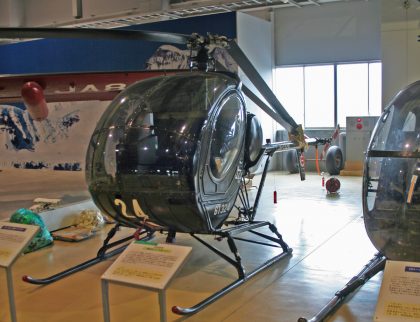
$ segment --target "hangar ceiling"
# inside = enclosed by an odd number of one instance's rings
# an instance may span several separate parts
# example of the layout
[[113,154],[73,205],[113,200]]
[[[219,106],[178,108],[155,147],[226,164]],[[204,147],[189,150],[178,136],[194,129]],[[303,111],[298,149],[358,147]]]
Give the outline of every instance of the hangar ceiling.
[[78,27],[101,28],[112,28],[159,21],[235,11],[243,11],[254,12],[285,8],[302,8],[308,6],[316,6],[321,7],[330,3],[356,1],[370,1],[368,0],[238,0],[122,0],[117,1],[107,0],[58,0],[54,1],[46,0],[0,0],[0,25],[6,27]]
[[[267,19],[271,16],[267,13],[273,9],[294,8],[303,8],[309,6],[316,6],[321,8],[329,3],[367,1],[373,0],[121,0],[117,1],[107,0],[0,0],[0,26],[7,27],[76,27],[99,28],[113,28],[167,20],[235,11],[245,11]],[[392,1],[381,1],[383,21],[387,22],[391,21],[420,20],[420,0],[394,0]]]
[[[69,27],[92,28],[115,28],[154,22],[235,11],[247,12],[265,19],[270,19],[269,11],[290,8],[302,9],[309,6],[322,8],[332,3],[366,1],[372,0],[238,0],[123,0],[116,1],[108,0],[0,0],[0,26],[9,27]],[[420,0],[395,0],[381,2],[382,12],[382,22],[405,21],[420,21]],[[0,44],[12,42],[10,39],[0,39]]]
[[221,13],[236,11],[249,11],[267,10],[277,8],[297,7],[301,8],[305,6],[312,5],[320,6],[327,3],[343,1],[344,0],[247,0],[243,1],[219,0],[172,0],[168,1],[161,1],[161,9],[148,12],[143,10],[133,11],[126,14],[122,13],[118,16],[110,17],[104,17],[101,19],[96,18],[91,21],[87,18],[85,22],[78,23],[73,25],[77,26],[95,28],[107,28],[122,27],[137,24],[166,20]]
[[[247,12],[265,19],[270,19],[269,12],[275,9],[290,8],[303,8],[309,6],[321,7],[332,3],[354,1],[370,1],[368,0],[158,0],[121,0],[117,1],[107,0],[0,0],[0,26],[7,27],[66,27],[89,28],[101,28],[105,29],[126,27],[132,25],[199,16],[236,11]],[[15,39],[0,39],[0,45],[23,40]]]

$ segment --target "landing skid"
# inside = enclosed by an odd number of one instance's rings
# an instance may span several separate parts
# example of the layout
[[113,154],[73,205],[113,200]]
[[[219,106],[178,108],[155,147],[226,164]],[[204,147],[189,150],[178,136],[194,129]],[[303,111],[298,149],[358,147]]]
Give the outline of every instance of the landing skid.
[[[103,243],[102,247],[98,251],[96,257],[84,262],[51,276],[44,278],[34,278],[25,274],[22,278],[22,280],[31,284],[44,285],[52,283],[72,274],[78,272],[96,264],[120,253],[128,246],[128,242],[133,239],[133,236],[129,236],[110,243],[110,241],[114,236],[118,230],[121,225],[117,223],[109,232]],[[146,235],[140,238],[140,240],[147,240],[151,238],[153,234],[153,231],[148,230],[144,230],[138,235]],[[109,250],[121,244],[125,244],[110,251]]]
[[[239,197],[244,207],[239,209],[240,218],[247,218],[244,220],[239,220],[227,221],[223,224],[229,228],[216,230],[212,233],[219,240],[227,239],[230,250],[233,254],[234,258],[227,255],[215,247],[211,245],[193,233],[189,234],[209,249],[221,257],[236,268],[239,277],[233,282],[220,290],[216,292],[197,304],[188,308],[177,306],[172,306],[172,312],[181,315],[187,315],[196,313],[228,293],[245,282],[250,278],[287,256],[291,254],[293,250],[285,243],[281,235],[278,231],[275,225],[267,221],[254,221],[255,216],[259,203],[272,155],[274,154],[275,149],[267,149],[265,152],[267,156],[258,189],[253,206],[251,207],[246,189],[240,189]],[[235,243],[236,240],[272,247],[282,247],[282,253],[278,254],[262,264],[247,274],[242,264],[242,260]],[[244,232],[248,232],[258,236],[275,244],[241,238],[236,236]],[[273,237],[254,230],[260,228],[267,226],[276,237]],[[171,236],[171,240],[175,236]]]
[[[275,225],[267,221],[254,221],[255,216],[264,184],[270,160],[274,152],[270,150],[266,153],[268,157],[265,164],[262,176],[254,203],[251,208],[247,193],[241,190],[240,197],[244,208],[239,208],[239,216],[237,220],[228,221],[224,222],[224,228],[214,230],[210,234],[216,237],[217,241],[226,240],[230,250],[233,254],[233,258],[227,255],[220,250],[205,241],[194,233],[190,233],[190,235],[236,268],[238,275],[236,280],[220,290],[216,292],[197,304],[188,308],[177,306],[172,307],[172,311],[176,314],[185,315],[196,313],[242,284],[255,275],[269,267],[292,253],[292,249],[285,243],[281,235],[278,231]],[[45,285],[56,281],[93,265],[122,252],[128,246],[128,242],[135,237],[136,239],[145,240],[151,239],[155,231],[164,231],[165,227],[144,224],[144,229],[134,235],[109,243],[120,226],[119,222],[112,228],[98,252],[96,257],[59,273],[46,278],[39,279],[24,275],[23,280],[28,283]],[[242,264],[242,260],[235,242],[235,240],[271,247],[281,248],[282,252],[263,263],[247,274]],[[261,240],[254,240],[242,238],[236,235],[246,232],[258,236]],[[174,242],[176,232],[169,229],[166,242]],[[275,237],[260,232],[255,230],[263,227],[268,228]],[[108,250],[117,246],[124,243],[124,245],[109,251]]]
[[[266,221],[244,222],[243,223],[229,222],[233,227],[214,232],[218,239],[226,239],[228,243],[230,250],[233,254],[234,258],[227,255],[215,247],[211,245],[193,233],[190,235],[236,268],[238,275],[238,279],[205,299],[194,306],[186,308],[178,306],[172,306],[172,312],[181,315],[187,315],[196,313],[242,284],[255,275],[292,253],[292,249],[286,244],[274,225]],[[263,245],[271,247],[282,247],[282,253],[278,254],[262,264],[247,274],[242,264],[242,260],[235,243],[235,239],[251,243]],[[234,236],[245,232],[249,232],[277,244],[266,243],[258,241],[236,237]],[[255,229],[260,228],[266,226],[277,236],[275,238],[262,233],[255,231]]]
[[344,288],[336,292],[334,297],[322,308],[322,310],[309,320],[302,317],[298,319],[298,322],[316,322],[325,321],[327,317],[333,313],[341,304],[345,299],[346,297],[356,290],[379,272],[384,269],[385,265],[386,259],[381,253],[377,253],[364,267],[361,271],[348,282]]

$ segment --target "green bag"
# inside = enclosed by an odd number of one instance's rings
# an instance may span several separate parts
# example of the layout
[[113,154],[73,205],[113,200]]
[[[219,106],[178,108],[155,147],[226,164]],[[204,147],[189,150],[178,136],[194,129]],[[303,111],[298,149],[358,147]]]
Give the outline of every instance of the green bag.
[[11,215],[10,222],[24,224],[32,225],[36,225],[40,227],[40,229],[29,244],[25,248],[22,253],[28,253],[44,247],[49,245],[53,243],[53,239],[50,233],[46,227],[41,217],[36,213],[24,208],[21,208]]

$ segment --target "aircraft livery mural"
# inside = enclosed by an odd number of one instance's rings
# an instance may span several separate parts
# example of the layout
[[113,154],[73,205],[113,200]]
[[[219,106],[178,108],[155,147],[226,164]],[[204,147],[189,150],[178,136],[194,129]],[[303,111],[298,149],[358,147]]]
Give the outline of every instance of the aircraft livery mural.
[[[108,105],[109,101],[72,102],[48,103],[49,117],[42,121],[34,121],[23,104],[0,103],[0,167],[30,168],[35,169],[46,168],[58,170],[83,170],[87,144],[97,122]],[[141,42],[117,43],[119,55],[115,53],[115,42],[101,41],[90,43],[83,40],[79,42],[59,39],[47,39],[0,46],[0,60],[8,63],[0,64],[0,74],[42,73],[101,70],[137,70],[188,69],[189,49],[162,44],[153,44]],[[190,31],[227,33],[225,28],[231,29],[230,36],[235,37],[235,15],[224,13],[218,21],[224,21],[220,27],[213,27],[209,17],[203,17],[170,21],[157,24],[140,25],[142,29],[150,25],[154,29],[159,25],[163,30],[168,29],[186,33]],[[213,56],[228,70],[237,71],[236,65],[225,50],[217,48]],[[29,62],[25,53],[32,51],[45,53],[44,57],[36,56]],[[80,92],[95,92],[97,85],[93,82],[84,87]],[[71,52],[65,48],[71,44]],[[101,51],[101,57],[95,54]],[[76,51],[79,56],[73,56]],[[95,57],[95,63],[90,60]],[[109,86],[113,85],[110,79]],[[211,30],[215,28],[222,30]]]
[[87,136],[91,133],[96,123],[90,120],[97,120],[107,106],[106,102],[95,102],[94,104],[85,102],[71,102],[66,103],[49,103],[50,116],[41,122],[33,121],[26,109],[17,106],[7,105],[0,105],[0,143],[1,167],[29,168],[34,169],[47,168],[59,170],[81,170],[84,160],[86,150],[83,146]]

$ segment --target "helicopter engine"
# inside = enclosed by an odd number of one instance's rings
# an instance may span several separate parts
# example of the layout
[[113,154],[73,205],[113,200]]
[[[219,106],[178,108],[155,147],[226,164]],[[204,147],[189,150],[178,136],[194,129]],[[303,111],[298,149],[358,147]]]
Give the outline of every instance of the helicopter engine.
[[398,93],[384,111],[377,123],[371,138],[368,148],[365,161],[363,187],[363,204],[364,220],[367,233],[375,247],[389,259],[393,260],[420,261],[420,142],[420,81],[417,81]]
[[241,83],[235,75],[227,73],[207,72],[187,72],[174,75],[157,77],[135,83],[117,96],[100,119],[90,141],[86,163],[86,178],[91,195],[97,206],[105,213],[128,226],[137,227],[146,219],[172,230],[184,232],[209,233],[221,226],[233,208],[245,169],[245,153],[249,164],[257,162],[261,146],[254,140],[251,148],[245,148],[246,133],[260,133],[258,120],[248,116],[250,124],[247,131],[247,118],[244,99],[240,87]]

